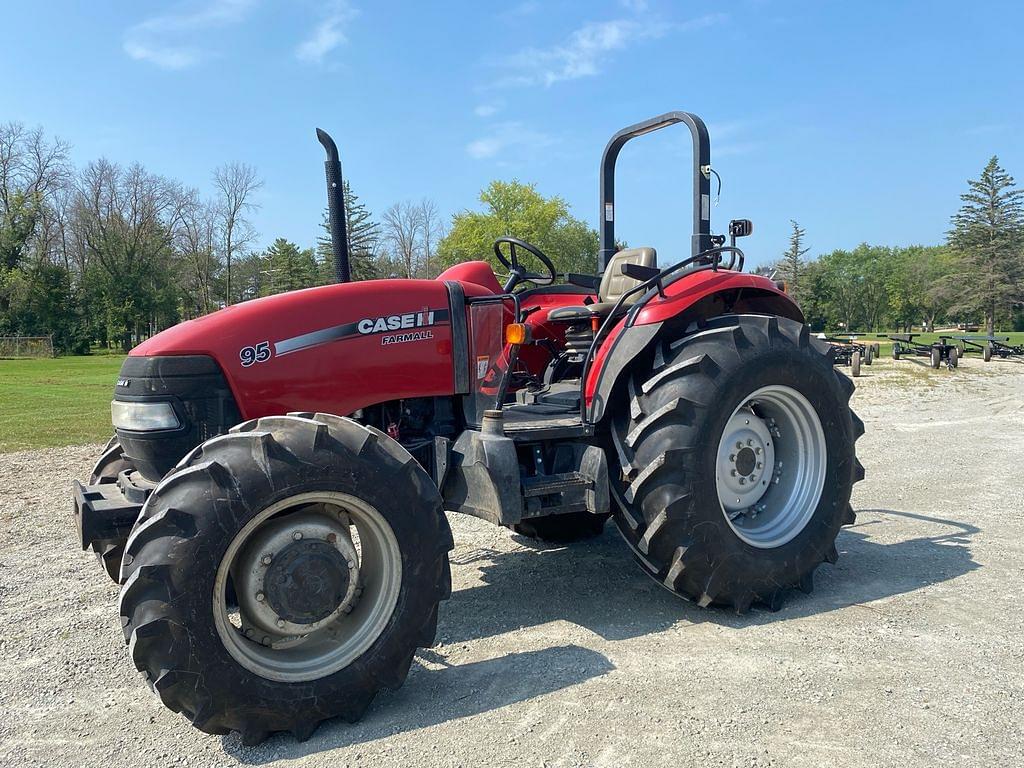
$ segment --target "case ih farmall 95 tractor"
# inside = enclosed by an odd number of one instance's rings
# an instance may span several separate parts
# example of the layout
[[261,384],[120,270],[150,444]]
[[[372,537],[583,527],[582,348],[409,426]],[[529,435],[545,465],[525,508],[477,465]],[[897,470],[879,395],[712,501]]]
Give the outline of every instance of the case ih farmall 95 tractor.
[[[731,242],[710,232],[710,145],[705,125],[695,114],[672,112],[619,131],[606,147],[601,166],[600,246],[595,275],[567,275],[560,285],[550,258],[536,247],[507,236],[494,243],[495,256],[508,272],[502,284],[486,261],[463,262],[433,279],[349,281],[340,166],[333,141],[323,133],[338,284],[249,301],[173,327],[136,347],[123,364],[111,407],[116,434],[97,464],[90,485],[75,487],[75,511],[83,547],[93,548],[120,588],[120,615],[132,660],[164,704],[210,734],[238,730],[248,744],[284,730],[303,740],[326,718],[358,719],[380,689],[401,686],[417,648],[433,644],[440,602],[451,595],[448,553],[454,545],[444,509],[466,513],[535,537],[563,540],[594,534],[610,516],[642,569],[670,591],[697,603],[743,612],[756,602],[774,608],[788,588],[810,590],[817,565],[836,560],[835,538],[842,525],[852,523],[851,486],[864,475],[853,448],[864,427],[848,406],[853,384],[833,367],[828,346],[811,336],[798,306],[769,279],[742,273],[743,256],[734,239],[751,231],[747,220],[730,223]],[[614,171],[618,152],[628,140],[676,123],[687,125],[693,136],[693,227],[690,256],[666,263],[649,246],[615,251]]]

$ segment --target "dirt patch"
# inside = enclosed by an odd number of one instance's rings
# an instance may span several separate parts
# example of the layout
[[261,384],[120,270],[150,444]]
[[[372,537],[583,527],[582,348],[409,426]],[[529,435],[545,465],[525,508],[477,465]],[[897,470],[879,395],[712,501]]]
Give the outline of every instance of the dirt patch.
[[596,540],[567,548],[539,547],[477,520],[451,514],[457,545],[453,555],[454,595],[442,609],[438,647],[419,654],[404,688],[379,697],[360,724],[326,723],[304,744],[280,735],[255,748],[242,747],[237,736],[211,737],[198,732],[151,696],[128,660],[117,617],[115,588],[106,582],[91,554],[79,552],[69,512],[71,480],[86,476],[99,445],[0,455],[0,623],[0,764],[61,766],[164,765],[410,766],[429,765],[737,765],[748,766],[1009,765],[1024,762],[1024,733],[1019,714],[1024,701],[1024,613],[1020,609],[1024,548],[1024,370],[1013,364],[968,360],[959,371],[930,371],[913,360],[879,361],[860,377],[854,403],[868,428],[858,447],[868,478],[855,489],[858,524],[839,535],[840,562],[819,569],[813,595],[790,594],[780,613],[757,611],[741,617],[681,602],[641,574],[611,526]]

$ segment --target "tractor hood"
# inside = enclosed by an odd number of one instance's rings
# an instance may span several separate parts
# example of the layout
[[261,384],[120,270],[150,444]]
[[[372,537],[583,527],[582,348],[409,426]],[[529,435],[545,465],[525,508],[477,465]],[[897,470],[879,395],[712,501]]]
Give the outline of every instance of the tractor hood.
[[[322,286],[248,301],[172,327],[132,349],[131,357],[202,356],[212,358],[223,372],[244,419],[299,410],[321,411],[344,415],[374,403],[410,397],[453,394],[457,377],[466,378],[453,364],[452,303],[464,319],[464,303],[459,284],[437,280],[378,280]],[[464,333],[464,323],[457,323]]]

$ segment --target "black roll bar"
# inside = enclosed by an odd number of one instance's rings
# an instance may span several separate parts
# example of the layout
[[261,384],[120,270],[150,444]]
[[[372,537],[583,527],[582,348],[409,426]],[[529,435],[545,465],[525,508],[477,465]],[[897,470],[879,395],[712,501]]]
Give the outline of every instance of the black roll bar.
[[600,231],[599,272],[603,272],[608,262],[616,250],[614,225],[615,215],[614,185],[616,160],[622,147],[631,139],[678,123],[685,123],[690,130],[693,141],[693,197],[691,255],[696,256],[712,248],[710,221],[710,143],[708,131],[701,118],[691,113],[680,111],[673,111],[644,121],[620,130],[611,138],[604,151],[601,162],[600,191],[601,204],[599,213]]

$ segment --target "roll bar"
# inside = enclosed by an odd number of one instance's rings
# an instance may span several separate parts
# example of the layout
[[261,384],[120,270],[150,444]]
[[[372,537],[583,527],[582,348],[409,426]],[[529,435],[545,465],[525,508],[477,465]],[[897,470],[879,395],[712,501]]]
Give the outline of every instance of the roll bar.
[[684,123],[689,127],[693,141],[693,199],[691,249],[691,256],[695,256],[713,247],[710,225],[710,143],[708,131],[701,118],[691,113],[680,111],[672,111],[624,128],[615,134],[608,143],[603,154],[601,164],[600,192],[601,204],[599,213],[600,229],[599,271],[603,272],[607,263],[616,251],[614,197],[615,166],[620,149],[631,139],[678,123]]

